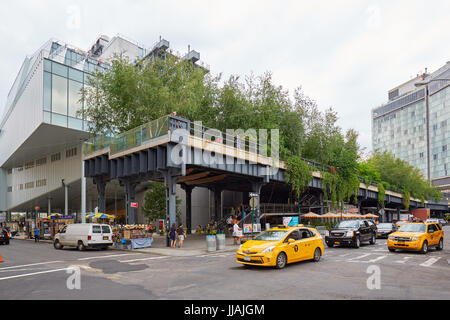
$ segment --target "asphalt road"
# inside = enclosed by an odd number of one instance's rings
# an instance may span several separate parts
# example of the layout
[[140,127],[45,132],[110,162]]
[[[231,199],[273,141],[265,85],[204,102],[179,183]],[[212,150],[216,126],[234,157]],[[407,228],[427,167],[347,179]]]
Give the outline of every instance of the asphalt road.
[[[235,262],[235,254],[230,252],[208,254],[191,257],[170,257],[111,250],[78,252],[74,249],[55,250],[51,244],[12,240],[10,246],[0,246],[0,253],[5,261],[0,264],[0,299],[142,299],[243,300],[338,299],[450,299],[450,242],[447,236],[443,251],[430,250],[427,255],[411,252],[390,253],[387,249],[385,240],[378,239],[375,245],[364,244],[358,249],[341,247],[325,248],[325,253],[320,262],[303,262],[292,264],[281,270],[258,267],[247,268]],[[79,270],[79,290],[75,280],[73,270]],[[380,275],[379,282],[374,281],[373,269]],[[444,227],[444,232],[450,235],[450,227]]]

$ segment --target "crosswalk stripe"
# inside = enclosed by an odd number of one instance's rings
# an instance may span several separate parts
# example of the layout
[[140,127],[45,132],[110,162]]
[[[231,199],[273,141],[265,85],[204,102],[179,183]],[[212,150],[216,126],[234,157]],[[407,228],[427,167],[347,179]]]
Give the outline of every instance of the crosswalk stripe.
[[381,256],[374,259],[368,260],[370,261],[364,261],[368,263],[373,263],[377,261],[381,260],[387,257],[387,255],[383,255],[385,256]]
[[424,262],[425,263],[420,264],[420,266],[426,267],[430,267],[432,265],[440,259],[440,257],[436,257],[438,258],[431,258]]
[[126,263],[129,262],[143,261],[150,260],[164,259],[169,257],[166,256],[162,256],[158,257],[154,257],[138,259],[127,260],[119,261],[120,262]]
[[372,254],[370,253],[366,254],[364,254],[360,256],[356,257],[350,259],[349,261],[357,260],[368,256]]
[[411,257],[404,257],[403,260],[398,260],[394,262],[399,263],[403,264],[406,263],[410,258],[411,260]]

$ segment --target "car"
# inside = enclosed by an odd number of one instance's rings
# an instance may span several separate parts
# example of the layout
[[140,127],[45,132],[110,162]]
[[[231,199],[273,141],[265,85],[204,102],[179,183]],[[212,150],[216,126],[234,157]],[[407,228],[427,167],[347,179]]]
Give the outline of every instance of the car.
[[110,226],[106,224],[86,223],[74,224],[65,225],[62,230],[55,235],[53,243],[55,249],[63,249],[64,246],[70,246],[77,247],[78,250],[83,251],[87,248],[93,248],[106,249],[113,244],[112,237],[112,232]]
[[253,239],[245,242],[240,246],[236,253],[236,262],[248,266],[259,266],[274,267],[278,269],[284,268],[287,264],[307,260],[318,262],[324,253],[324,249],[322,237],[318,231],[314,228],[306,227],[301,224],[296,226],[280,226],[266,230],[259,234]]
[[443,226],[447,225],[447,221],[443,219],[438,219],[440,224],[442,225],[440,226]]
[[435,218],[430,218],[425,221],[427,223],[439,223],[439,219]]
[[405,220],[399,220],[401,221],[397,221],[396,224],[395,222],[397,230],[404,224],[410,222]]
[[357,220],[348,220],[340,221],[335,227],[330,230],[329,235],[325,237],[325,241],[328,247],[332,247],[335,245],[349,245],[359,249],[361,242],[367,241],[371,244],[375,244],[377,235],[377,226],[373,222],[371,223],[365,219],[359,219]]
[[10,235],[9,231],[5,228],[0,228],[0,244],[2,244],[9,245],[10,241]]
[[389,234],[396,231],[397,229],[395,224],[393,223],[379,223],[377,226],[378,231],[377,232],[377,238],[388,238]]
[[387,243],[388,250],[394,253],[397,249],[419,251],[424,254],[428,253],[429,248],[434,247],[438,250],[443,250],[444,233],[441,226],[437,223],[421,222],[417,222],[413,223],[407,223],[403,225],[395,232],[389,235]]

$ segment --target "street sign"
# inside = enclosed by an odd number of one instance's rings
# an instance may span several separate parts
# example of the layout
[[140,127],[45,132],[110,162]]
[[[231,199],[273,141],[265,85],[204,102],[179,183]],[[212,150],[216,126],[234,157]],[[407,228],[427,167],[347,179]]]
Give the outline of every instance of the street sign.
[[253,198],[253,197],[257,197],[260,196],[256,193],[249,193],[249,196]]
[[138,208],[138,203],[136,202],[131,202],[130,205],[130,207],[137,208]]
[[35,206],[34,208],[36,211],[41,209],[40,208],[39,206]]

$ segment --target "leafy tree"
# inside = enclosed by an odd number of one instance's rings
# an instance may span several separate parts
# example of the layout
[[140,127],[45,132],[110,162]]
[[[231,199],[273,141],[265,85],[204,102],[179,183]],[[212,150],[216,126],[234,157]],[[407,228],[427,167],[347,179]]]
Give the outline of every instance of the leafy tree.
[[[151,181],[144,198],[143,213],[145,217],[149,218],[150,222],[159,219],[166,219],[166,190],[164,184],[160,182]],[[181,215],[179,206],[181,201],[177,196],[176,205],[177,218],[180,219]]]
[[313,177],[312,174],[312,169],[307,163],[296,156],[292,156],[287,160],[286,181],[291,184],[293,192],[296,198],[299,198],[301,193],[306,189],[307,189]]

